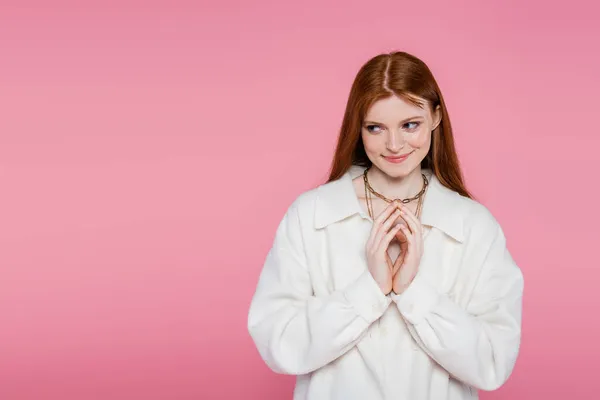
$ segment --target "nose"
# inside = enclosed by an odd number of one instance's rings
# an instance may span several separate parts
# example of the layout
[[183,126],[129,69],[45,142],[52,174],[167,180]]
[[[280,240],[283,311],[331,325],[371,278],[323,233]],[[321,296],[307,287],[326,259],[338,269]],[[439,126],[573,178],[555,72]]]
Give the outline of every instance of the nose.
[[401,150],[404,146],[405,145],[405,141],[403,135],[403,133],[398,131],[390,131],[387,142],[387,147],[390,152],[397,152]]

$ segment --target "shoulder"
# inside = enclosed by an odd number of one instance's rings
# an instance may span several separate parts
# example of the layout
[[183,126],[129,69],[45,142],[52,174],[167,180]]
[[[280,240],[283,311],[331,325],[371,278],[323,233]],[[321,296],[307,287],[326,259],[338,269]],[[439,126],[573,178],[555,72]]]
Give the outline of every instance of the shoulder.
[[314,213],[319,195],[320,186],[305,191],[296,196],[290,207],[295,209],[298,213],[303,219],[310,215],[314,215]]
[[284,216],[284,220],[288,220],[288,222],[305,226],[308,226],[308,222],[313,221],[317,202],[319,194],[319,190],[322,185],[320,186],[303,191],[296,195],[288,205]]
[[479,201],[461,195],[455,192],[457,211],[460,215],[462,222],[464,235],[468,242],[473,242],[488,243],[496,238],[500,233],[502,236],[502,229],[499,222],[491,210]]
[[422,215],[422,222],[426,225],[437,227],[456,240],[463,243],[481,240],[485,240],[491,236],[495,235],[499,226],[498,222],[488,208],[476,200],[469,198],[442,184],[438,178],[431,176],[430,187],[426,195]]
[[356,196],[351,174],[347,173],[339,179],[327,182],[309,190],[304,191],[295,198],[290,207],[290,211],[296,213],[300,221],[302,221],[304,228],[317,230],[355,214],[360,212],[359,204]]

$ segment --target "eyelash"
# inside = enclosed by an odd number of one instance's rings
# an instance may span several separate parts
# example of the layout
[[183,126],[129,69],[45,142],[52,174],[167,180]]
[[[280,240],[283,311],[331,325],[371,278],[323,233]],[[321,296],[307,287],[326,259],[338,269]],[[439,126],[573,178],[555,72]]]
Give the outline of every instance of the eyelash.
[[[417,129],[420,125],[421,123],[417,121],[409,121],[411,122],[406,122],[403,126],[403,127],[409,124],[413,124],[417,125],[413,128],[407,128],[408,131],[413,131]],[[373,133],[378,133],[372,131],[371,128],[381,128],[380,126],[376,125],[367,125],[366,128],[368,132]]]

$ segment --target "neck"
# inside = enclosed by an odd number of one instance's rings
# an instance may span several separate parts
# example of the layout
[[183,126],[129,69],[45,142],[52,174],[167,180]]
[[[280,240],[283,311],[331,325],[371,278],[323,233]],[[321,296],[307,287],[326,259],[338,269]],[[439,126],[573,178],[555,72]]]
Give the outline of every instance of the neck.
[[411,197],[417,194],[422,189],[423,181],[421,174],[422,173],[420,165],[407,176],[395,178],[388,175],[373,165],[368,172],[369,181],[374,190],[390,199],[403,199]]

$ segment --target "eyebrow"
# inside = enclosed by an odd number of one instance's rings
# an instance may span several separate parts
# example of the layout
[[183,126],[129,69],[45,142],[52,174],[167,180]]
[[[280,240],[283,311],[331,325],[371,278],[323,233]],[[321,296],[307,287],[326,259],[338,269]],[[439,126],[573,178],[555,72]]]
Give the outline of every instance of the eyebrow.
[[[399,125],[401,125],[412,120],[420,119],[424,119],[424,117],[420,116],[411,116],[413,117],[406,118],[401,121],[400,121]],[[362,123],[364,124],[368,124],[381,125],[385,126],[385,124],[377,122],[367,120]]]

